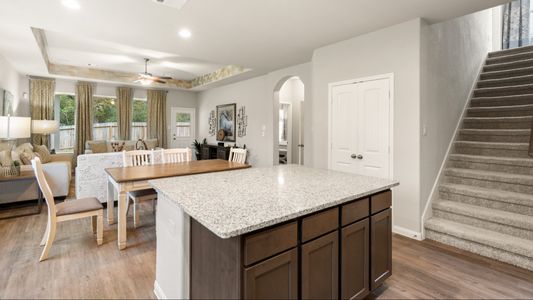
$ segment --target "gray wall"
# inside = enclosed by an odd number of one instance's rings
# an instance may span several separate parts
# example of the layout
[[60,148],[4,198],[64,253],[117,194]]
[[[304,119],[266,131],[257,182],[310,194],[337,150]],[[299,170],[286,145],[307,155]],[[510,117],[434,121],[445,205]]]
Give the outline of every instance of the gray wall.
[[314,165],[323,168],[328,167],[328,84],[341,81],[389,73],[394,73],[394,99],[393,166],[394,179],[400,180],[400,186],[395,188],[393,201],[394,209],[394,226],[404,229],[419,233],[420,225],[419,201],[420,177],[419,171],[420,161],[419,117],[420,113],[420,35],[421,19],[416,19],[315,50],[313,58],[313,100],[311,117],[313,121],[312,126],[312,148]]
[[427,135],[421,137],[420,196],[420,211],[424,211],[445,156],[457,126],[473,85],[488,53],[493,48],[493,13],[490,9],[452,20],[432,25],[422,24],[421,47],[421,113],[420,118],[421,126],[427,128]]

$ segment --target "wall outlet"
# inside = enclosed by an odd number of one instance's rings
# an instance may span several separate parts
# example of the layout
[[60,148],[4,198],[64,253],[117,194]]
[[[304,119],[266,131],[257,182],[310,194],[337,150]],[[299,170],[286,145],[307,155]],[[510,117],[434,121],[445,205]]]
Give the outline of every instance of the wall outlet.
[[422,136],[427,136],[428,132],[426,123],[425,125],[424,123],[422,126]]

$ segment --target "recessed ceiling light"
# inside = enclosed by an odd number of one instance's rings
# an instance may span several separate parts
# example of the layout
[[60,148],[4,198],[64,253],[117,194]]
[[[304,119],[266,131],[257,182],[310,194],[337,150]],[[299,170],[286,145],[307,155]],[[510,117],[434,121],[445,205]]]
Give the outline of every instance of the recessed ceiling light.
[[179,35],[183,38],[190,38],[192,34],[190,30],[186,29],[183,29],[179,31]]
[[63,6],[67,7],[67,8],[75,10],[79,10],[81,7],[80,3],[76,0],[62,0],[62,2]]

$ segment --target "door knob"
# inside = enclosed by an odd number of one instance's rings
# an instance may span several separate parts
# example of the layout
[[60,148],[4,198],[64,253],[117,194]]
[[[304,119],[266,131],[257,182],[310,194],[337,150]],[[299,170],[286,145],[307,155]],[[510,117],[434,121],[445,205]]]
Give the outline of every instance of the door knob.
[[352,154],[351,157],[352,159],[356,159],[359,157],[355,154]]
[[357,159],[358,159],[362,160],[363,158],[363,156],[361,155],[357,155]]

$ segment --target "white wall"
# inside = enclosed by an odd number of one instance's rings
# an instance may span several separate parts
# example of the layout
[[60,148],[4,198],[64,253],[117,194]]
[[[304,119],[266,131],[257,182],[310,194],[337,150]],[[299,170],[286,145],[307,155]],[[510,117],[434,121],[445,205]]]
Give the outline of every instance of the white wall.
[[21,105],[22,94],[20,91],[19,83],[19,79],[20,75],[18,73],[4,57],[0,56],[0,88],[4,90],[8,91],[13,94],[13,115],[18,116],[24,116],[25,108],[23,104]]
[[400,186],[394,189],[393,210],[393,220],[396,228],[405,232],[420,232],[420,213],[419,209],[420,195],[420,139],[419,135],[420,121],[420,39],[421,19],[416,19],[315,50],[313,57],[313,74],[312,133],[312,141],[306,141],[312,148],[314,166],[324,168],[328,166],[328,90],[329,83],[389,73],[394,73],[394,132],[393,173],[394,179],[400,181]]
[[[270,166],[278,159],[273,147],[278,144],[278,130],[277,117],[274,122],[274,112],[279,112],[279,103],[275,100],[274,93],[279,91],[286,79],[297,75],[304,82],[306,102],[309,98],[311,82],[310,64],[307,63],[275,71],[262,76],[205,91],[200,92],[198,96],[198,139],[206,138],[209,143],[216,144],[216,137],[208,135],[208,117],[211,110],[216,110],[217,105],[232,103],[236,103],[238,108],[244,105],[248,116],[247,136],[240,138],[236,137],[236,143],[241,146],[245,144],[249,150],[249,162],[254,166]],[[305,137],[312,132],[304,131]],[[304,109],[304,115],[308,108],[306,103]]]
[[421,161],[420,172],[420,209],[424,211],[449,146],[454,137],[454,133],[470,94],[473,85],[488,53],[493,47],[493,11],[489,9],[466,16],[429,26],[423,22],[421,39],[422,43],[421,86],[421,113],[420,120],[422,128],[427,127],[427,135],[421,137],[421,144],[420,157]]

